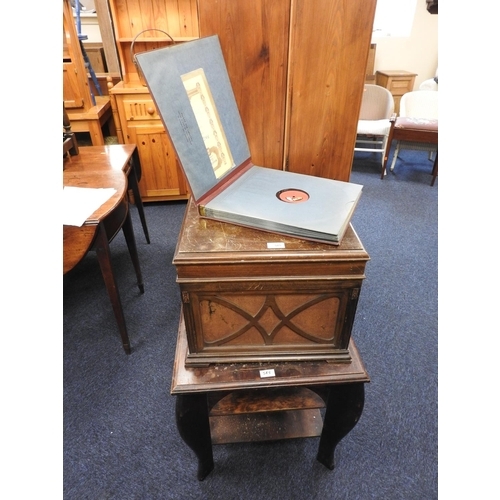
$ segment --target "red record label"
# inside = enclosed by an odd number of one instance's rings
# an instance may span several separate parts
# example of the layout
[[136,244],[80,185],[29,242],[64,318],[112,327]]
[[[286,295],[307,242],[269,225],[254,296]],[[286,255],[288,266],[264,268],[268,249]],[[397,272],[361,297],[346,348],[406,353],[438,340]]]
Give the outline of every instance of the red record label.
[[307,201],[309,199],[309,195],[305,191],[298,189],[290,188],[283,190],[279,191],[276,195],[281,201],[289,203],[299,203]]

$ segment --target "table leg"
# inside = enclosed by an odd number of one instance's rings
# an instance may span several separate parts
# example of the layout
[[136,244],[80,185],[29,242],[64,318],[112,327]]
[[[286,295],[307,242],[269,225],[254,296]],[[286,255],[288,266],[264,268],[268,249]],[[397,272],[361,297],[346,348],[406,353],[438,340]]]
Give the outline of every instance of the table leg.
[[132,165],[131,171],[129,175],[129,185],[132,190],[134,197],[134,201],[138,211],[145,236],[148,244],[150,243],[150,239],[147,225],[145,217],[144,209],[142,199],[139,188],[138,183],[141,177],[141,168],[139,156],[137,146],[133,154],[131,159]]
[[138,286],[141,293],[144,293],[144,288],[142,274],[139,261],[136,245],[132,222],[130,214],[130,210],[127,210],[127,214],[124,222],[122,228],[125,238],[126,242],[136,274]]
[[198,468],[197,477],[200,482],[213,470],[214,466],[210,429],[208,403],[206,394],[176,395],[176,421],[178,430],[181,437],[184,441],[194,452],[198,459]]
[[120,298],[111,263],[111,258],[108,239],[104,227],[101,223],[97,230],[96,242],[94,246],[108,294],[110,298],[119,329],[124,349],[127,355],[131,353],[131,348]]
[[334,468],[334,453],[337,445],[354,427],[357,423],[363,410],[364,402],[364,383],[353,383],[333,385],[329,386],[327,403],[322,433],[320,439],[317,460],[331,470]]

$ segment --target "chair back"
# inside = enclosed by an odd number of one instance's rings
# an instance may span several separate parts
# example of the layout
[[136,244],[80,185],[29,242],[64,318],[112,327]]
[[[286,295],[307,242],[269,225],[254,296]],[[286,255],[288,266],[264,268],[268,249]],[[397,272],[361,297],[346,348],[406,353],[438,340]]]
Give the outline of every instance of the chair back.
[[377,85],[365,84],[360,112],[359,120],[376,120],[389,119],[394,111],[394,99],[391,93],[388,89]]
[[416,91],[408,92],[401,97],[400,106],[400,117],[434,119],[438,119],[438,98],[439,92],[430,90],[418,90]]
[[430,79],[428,79],[422,82],[419,86],[419,90],[427,90],[438,91],[438,83],[436,82],[434,78]]

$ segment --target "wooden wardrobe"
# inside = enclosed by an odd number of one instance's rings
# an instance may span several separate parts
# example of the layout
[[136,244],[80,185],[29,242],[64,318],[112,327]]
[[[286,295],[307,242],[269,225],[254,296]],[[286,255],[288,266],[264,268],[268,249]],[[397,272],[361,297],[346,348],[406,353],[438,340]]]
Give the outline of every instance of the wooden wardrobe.
[[340,180],[349,181],[360,106],[371,39],[376,0],[198,0],[200,36],[219,35],[224,56],[249,143],[253,164]]

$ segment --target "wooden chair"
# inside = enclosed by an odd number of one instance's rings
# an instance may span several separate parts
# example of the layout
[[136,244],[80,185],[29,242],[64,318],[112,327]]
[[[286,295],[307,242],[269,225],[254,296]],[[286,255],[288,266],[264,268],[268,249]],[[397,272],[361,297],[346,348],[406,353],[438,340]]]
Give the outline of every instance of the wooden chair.
[[[425,151],[429,153],[429,159],[434,153],[434,161],[431,176],[432,174],[431,186],[433,186],[438,173],[438,92],[429,90],[420,90],[403,94],[400,105],[400,116],[391,120],[391,128],[388,143],[389,150],[393,140],[397,141],[391,165],[390,170],[394,170],[399,155],[402,149],[407,149]],[[382,168],[381,178],[383,178],[386,172],[386,167],[384,164]]]

